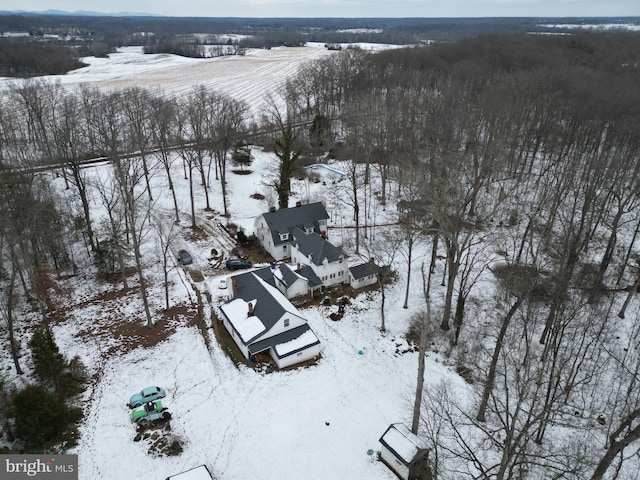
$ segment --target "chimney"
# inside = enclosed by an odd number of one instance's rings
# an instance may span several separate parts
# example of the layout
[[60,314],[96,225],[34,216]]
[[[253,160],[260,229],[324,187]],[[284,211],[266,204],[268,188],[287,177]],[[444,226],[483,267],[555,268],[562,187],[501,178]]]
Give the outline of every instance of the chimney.
[[250,301],[248,304],[248,316],[253,316],[254,312],[253,307],[253,305]]
[[236,298],[236,279],[234,275],[233,277],[231,277],[232,296],[232,298]]
[[300,207],[302,203],[300,202],[302,201],[297,201],[296,203],[296,207]]
[[324,239],[326,239],[327,235],[327,232],[323,230],[323,231],[320,232],[321,237]]
[[301,265],[298,261],[297,266],[297,271],[299,272],[301,269]]

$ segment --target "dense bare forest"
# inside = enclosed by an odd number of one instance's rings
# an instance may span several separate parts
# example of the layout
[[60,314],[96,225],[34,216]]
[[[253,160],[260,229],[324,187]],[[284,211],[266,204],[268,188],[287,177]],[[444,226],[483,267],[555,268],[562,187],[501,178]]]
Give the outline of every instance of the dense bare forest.
[[[367,202],[361,196],[374,172],[382,180],[377,202],[402,197],[399,221],[403,234],[394,240],[407,254],[407,270],[412,269],[411,245],[426,239],[432,242],[432,263],[439,254],[446,261],[446,295],[441,303],[431,298],[432,268],[423,264],[425,314],[416,318],[413,331],[422,354],[432,342],[444,346],[475,391],[473,400],[452,398],[445,384],[441,389],[416,392],[413,429],[427,440],[431,478],[635,478],[624,465],[637,463],[640,432],[639,346],[640,323],[625,312],[640,287],[638,258],[640,138],[640,36],[621,35],[491,36],[372,54],[350,49],[305,66],[282,93],[287,109],[273,108],[256,130],[276,132],[254,141],[274,142],[283,167],[276,192],[284,191],[295,159],[307,153],[328,153],[353,165],[345,195],[353,208],[356,226],[366,225]],[[144,286],[137,228],[148,211],[149,198],[167,191],[133,195],[151,173],[169,175],[170,152],[178,150],[194,189],[206,184],[211,167],[224,187],[229,152],[250,133],[244,104],[199,88],[178,99],[139,89],[106,94],[89,88],[66,92],[61,86],[31,81],[15,85],[0,105],[0,159],[2,182],[2,315],[8,335],[3,340],[21,371],[13,340],[13,302],[23,293],[47,315],[47,278],[74,261],[73,245],[83,241],[102,271],[123,272],[132,262]],[[113,162],[119,196],[111,198],[110,224],[96,226],[89,210],[82,161],[101,155]],[[467,302],[482,273],[491,270],[496,284],[490,324],[480,325],[467,317]],[[77,205],[60,205],[38,168],[51,164],[77,192]]]

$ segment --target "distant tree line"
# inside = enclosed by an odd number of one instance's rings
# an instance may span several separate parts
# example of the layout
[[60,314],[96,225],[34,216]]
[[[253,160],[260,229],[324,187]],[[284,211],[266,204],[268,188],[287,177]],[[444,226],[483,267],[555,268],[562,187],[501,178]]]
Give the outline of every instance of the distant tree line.
[[[556,19],[552,22],[547,19],[526,18],[430,19],[406,19],[376,18],[354,19],[330,18],[317,19],[257,18],[122,17],[100,16],[35,15],[0,15],[0,32],[29,32],[29,46],[16,46],[20,51],[31,54],[22,57],[53,57],[62,60],[63,51],[58,45],[51,47],[51,43],[64,44],[73,48],[77,57],[91,55],[104,56],[122,46],[143,45],[147,53],[170,53],[197,58],[210,56],[206,49],[201,48],[195,34],[236,34],[244,37],[239,43],[241,52],[246,48],[269,48],[279,46],[300,46],[308,42],[317,42],[325,44],[381,43],[398,44],[418,44],[434,41],[460,39],[489,34],[508,34],[551,31],[544,23],[584,22],[580,19]],[[40,60],[37,68],[23,68],[23,73],[11,73],[16,67],[4,66],[5,75],[36,75],[44,73],[62,73],[76,67],[68,61],[51,61],[51,66]],[[588,23],[606,23],[612,20],[593,18]],[[567,29],[552,28],[553,33],[571,32]],[[19,63],[11,56],[11,64]],[[58,36],[59,40],[53,41],[51,36]]]
[[54,74],[63,74],[71,70],[84,66],[74,50],[62,45],[43,44],[32,42],[27,42],[17,39],[0,38],[0,75],[12,77],[27,77]]
[[189,41],[182,37],[168,37],[164,36],[160,37],[153,36],[146,41],[143,50],[146,54],[166,53],[193,58],[205,58],[207,53],[205,47],[194,41]]

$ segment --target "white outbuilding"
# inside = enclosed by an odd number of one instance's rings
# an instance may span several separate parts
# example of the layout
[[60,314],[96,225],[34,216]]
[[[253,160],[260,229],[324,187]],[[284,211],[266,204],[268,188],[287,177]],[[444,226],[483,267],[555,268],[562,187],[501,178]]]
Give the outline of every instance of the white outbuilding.
[[428,449],[422,448],[422,443],[419,437],[412,433],[408,427],[400,423],[396,423],[390,425],[385,432],[379,439],[381,446],[380,455],[380,459],[403,480],[425,480],[431,478],[431,474],[428,463]]

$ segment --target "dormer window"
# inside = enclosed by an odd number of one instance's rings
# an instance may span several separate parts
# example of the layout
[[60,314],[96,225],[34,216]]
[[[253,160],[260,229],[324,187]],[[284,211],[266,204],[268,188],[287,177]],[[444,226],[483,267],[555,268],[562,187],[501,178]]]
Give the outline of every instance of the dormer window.
[[289,238],[289,233],[280,233],[280,240],[283,241],[288,240]]
[[310,227],[305,227],[305,233],[308,234],[313,233],[314,231],[314,227],[312,226]]

